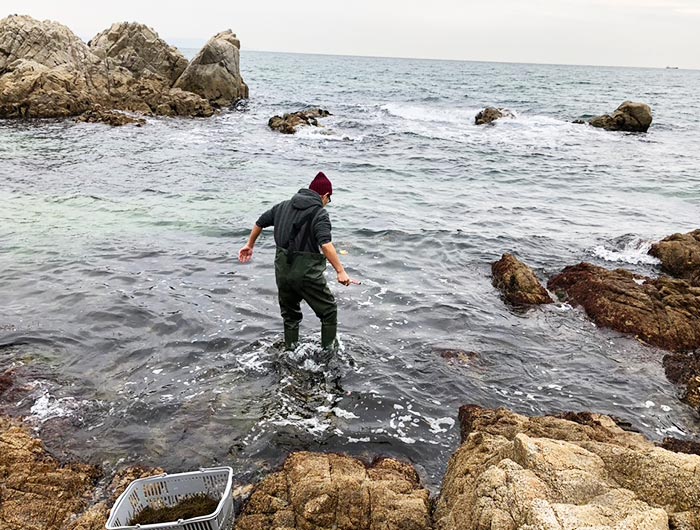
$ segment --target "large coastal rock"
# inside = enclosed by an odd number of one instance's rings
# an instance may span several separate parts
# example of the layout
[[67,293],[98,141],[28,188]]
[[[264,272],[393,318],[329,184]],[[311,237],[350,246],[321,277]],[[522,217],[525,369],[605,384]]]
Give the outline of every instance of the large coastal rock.
[[592,118],[588,123],[592,126],[609,130],[635,132],[646,132],[652,123],[652,113],[651,109],[647,104],[628,101],[624,101],[612,114],[603,115]]
[[174,84],[188,66],[188,61],[177,48],[171,46],[161,39],[155,31],[143,24],[122,22],[114,24],[107,30],[103,31],[90,40],[88,44],[91,51],[101,59],[110,59],[109,64],[125,68],[138,79],[147,71],[161,77],[169,89]]
[[513,113],[507,109],[491,107],[487,107],[478,113],[475,117],[475,124],[477,125],[490,124],[496,120],[506,117],[507,118],[514,118]]
[[533,271],[511,254],[504,254],[501,259],[492,265],[493,285],[502,291],[506,300],[515,305],[546,304],[554,302],[546,290],[540,283]]
[[326,117],[332,115],[329,111],[320,108],[304,110],[292,113],[287,113],[282,116],[276,115],[269,119],[268,126],[272,129],[284,134],[294,134],[300,126],[306,125],[319,126],[318,122],[318,118]]
[[662,270],[667,273],[678,278],[686,279],[695,285],[700,286],[700,229],[684,234],[675,234],[668,237],[659,242],[652,245],[649,254],[657,258],[661,261]]
[[369,467],[350,457],[332,454],[302,453],[294,453],[287,459],[282,470],[266,478],[256,487],[236,524],[236,530],[336,530],[428,530],[431,526],[429,492],[420,486],[416,472],[411,466],[391,459],[381,460]]
[[468,405],[460,410],[463,443],[451,459],[434,515],[434,529],[439,530],[489,529],[494,530],[552,530],[695,529],[700,528],[700,456],[671,452],[655,446],[639,435],[623,431],[609,417],[587,414],[584,424],[553,417],[529,418],[501,409],[496,411]]
[[[214,113],[212,105],[221,106],[241,97],[247,97],[247,88],[241,79],[239,69],[238,42],[229,31],[215,36],[190,66],[181,54],[158,37],[156,32],[142,24],[130,23],[116,24],[91,40],[89,47],[63,25],[49,21],[39,21],[27,16],[11,16],[0,20],[0,118],[64,118],[99,109],[105,111],[120,110],[152,115],[207,117]],[[107,123],[120,123],[113,115],[103,114]],[[103,115],[94,111],[87,121]]]
[[240,43],[231,29],[218,34],[208,41],[198,54],[187,67],[177,81],[174,87],[194,93],[209,101],[213,105],[219,107],[230,106],[238,100],[248,98],[248,88],[240,74]]
[[91,466],[80,464],[62,465],[48,454],[40,441],[31,437],[26,427],[15,420],[0,416],[0,527],[4,530],[63,530],[68,522],[87,507],[92,498],[95,482],[99,475],[99,471]]
[[66,27],[56,22],[39,21],[27,16],[10,16],[0,20],[0,118],[59,118],[78,115],[97,103],[107,99],[108,74],[104,65],[77,36]]
[[562,273],[551,279],[548,284],[550,290],[564,294],[572,303],[582,306],[588,315],[596,324],[622,332],[633,334],[643,341],[667,350],[678,352],[693,350],[700,347],[700,287],[691,286],[687,281],[664,277],[653,280],[621,269],[609,270],[586,263],[565,268]]

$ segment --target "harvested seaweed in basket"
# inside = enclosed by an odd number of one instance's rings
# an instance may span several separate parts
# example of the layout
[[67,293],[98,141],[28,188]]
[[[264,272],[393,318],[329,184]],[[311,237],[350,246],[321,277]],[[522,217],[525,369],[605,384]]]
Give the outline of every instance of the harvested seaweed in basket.
[[175,521],[210,515],[215,511],[218,505],[218,501],[203,493],[188,497],[175,505],[170,507],[165,506],[157,507],[149,506],[138,512],[133,518],[129,524],[131,526],[139,524],[143,525],[150,524],[155,524]]

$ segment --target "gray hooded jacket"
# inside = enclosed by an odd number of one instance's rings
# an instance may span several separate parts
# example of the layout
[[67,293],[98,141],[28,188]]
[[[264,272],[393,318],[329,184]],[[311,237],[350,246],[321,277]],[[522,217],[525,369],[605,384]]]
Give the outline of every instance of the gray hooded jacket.
[[[286,249],[291,235],[293,225],[309,212],[311,208],[316,209],[316,213],[308,224],[301,229],[295,240],[295,247],[297,251],[304,252],[320,253],[320,246],[331,242],[331,224],[328,213],[325,209],[320,195],[311,189],[301,189],[292,199],[279,203],[261,215],[256,223],[261,229],[274,225],[274,237],[277,246]],[[310,232],[304,248],[300,246],[309,227]]]

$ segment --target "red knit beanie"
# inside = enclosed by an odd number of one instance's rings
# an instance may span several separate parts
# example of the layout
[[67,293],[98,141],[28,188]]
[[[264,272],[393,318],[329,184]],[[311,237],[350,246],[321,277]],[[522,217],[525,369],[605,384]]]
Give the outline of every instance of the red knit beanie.
[[323,172],[319,172],[311,183],[309,188],[317,193],[322,196],[326,194],[332,195],[332,183],[326,176]]

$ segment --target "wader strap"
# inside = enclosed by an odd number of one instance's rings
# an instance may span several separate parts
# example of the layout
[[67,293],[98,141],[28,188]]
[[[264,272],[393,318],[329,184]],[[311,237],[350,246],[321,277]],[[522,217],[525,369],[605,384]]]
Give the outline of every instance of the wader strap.
[[[314,219],[321,209],[320,207],[313,209],[293,224],[291,234],[286,246],[287,252],[287,261],[290,265],[293,261],[295,251],[300,249],[295,248],[294,241],[302,229]],[[303,235],[300,247],[302,251],[306,246],[310,237],[311,230],[312,226],[308,226]]]

